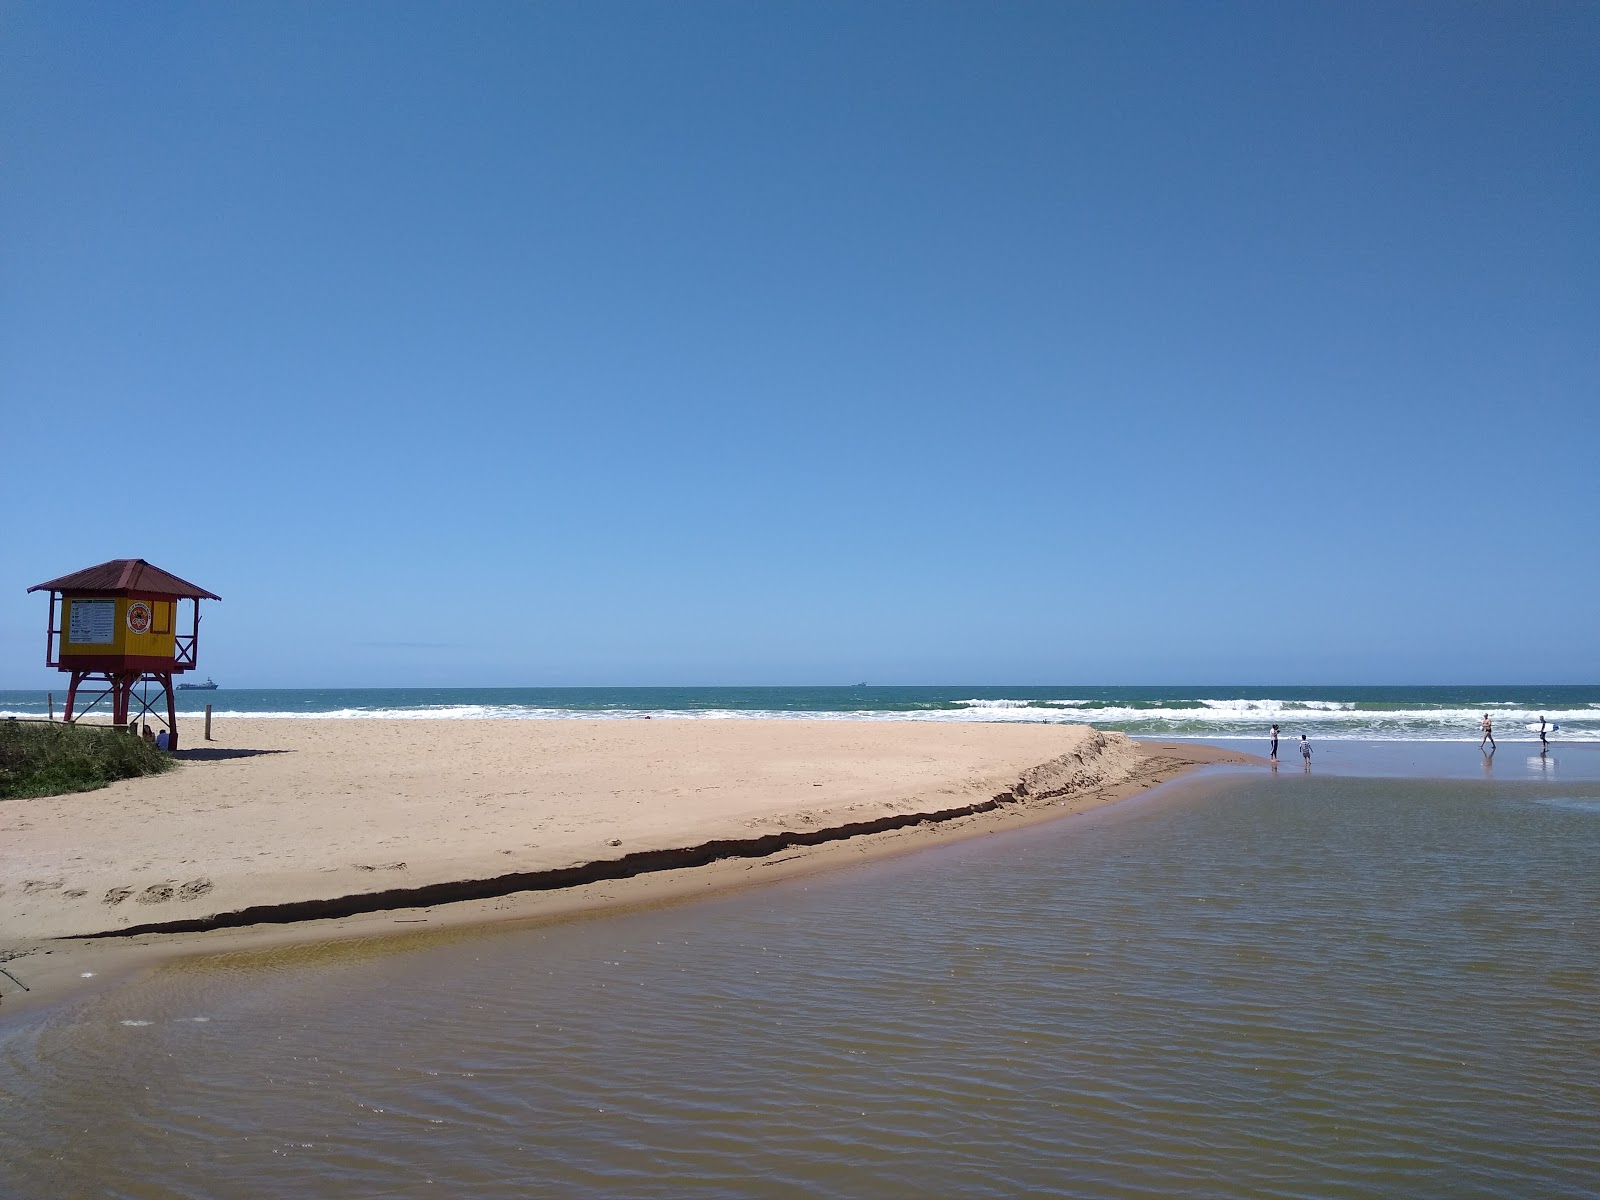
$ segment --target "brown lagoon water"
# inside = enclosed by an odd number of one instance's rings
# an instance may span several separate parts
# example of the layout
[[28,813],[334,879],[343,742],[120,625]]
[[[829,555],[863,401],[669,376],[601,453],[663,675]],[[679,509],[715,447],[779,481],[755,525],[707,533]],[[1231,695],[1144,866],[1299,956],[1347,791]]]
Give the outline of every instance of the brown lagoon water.
[[552,926],[456,934],[403,949],[372,945],[221,958],[158,971],[130,987],[0,1029],[0,1193],[22,1197],[791,1196],[1596,1196],[1600,1183],[1600,783],[1543,778],[1432,780],[1304,776],[1295,770],[1162,792],[1100,814],[697,904]]

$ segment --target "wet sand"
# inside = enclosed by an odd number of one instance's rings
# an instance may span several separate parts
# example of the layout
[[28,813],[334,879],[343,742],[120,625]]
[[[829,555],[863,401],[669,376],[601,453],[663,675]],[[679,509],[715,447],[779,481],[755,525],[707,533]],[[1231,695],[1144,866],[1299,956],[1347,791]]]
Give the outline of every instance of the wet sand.
[[[654,903],[738,887],[1084,810],[1138,791],[1199,763],[1252,761],[1251,757],[1190,743],[1143,743],[1077,726],[815,721],[423,721],[256,719],[219,722],[211,744],[190,736],[175,772],[78,795],[6,802],[0,812],[6,854],[0,862],[0,951],[38,1001],[58,994],[90,969],[98,976],[174,953],[417,931],[419,927],[559,916],[590,909]],[[10,1011],[16,1011],[16,989],[0,988]]]

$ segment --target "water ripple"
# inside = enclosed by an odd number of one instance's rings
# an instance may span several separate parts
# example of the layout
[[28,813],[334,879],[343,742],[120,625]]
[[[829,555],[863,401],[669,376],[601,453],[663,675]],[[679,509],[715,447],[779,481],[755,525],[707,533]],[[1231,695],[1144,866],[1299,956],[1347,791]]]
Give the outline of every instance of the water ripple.
[[534,930],[467,933],[415,953],[326,955],[299,962],[250,954],[168,971],[86,1006],[14,1028],[0,1045],[0,1150],[19,1195],[218,1196],[961,1196],[1181,1194],[1252,1197],[1593,1195],[1600,1164],[1591,1131],[1600,1126],[1600,849],[1591,829],[1600,788],[1295,778],[1245,783],[1205,800],[1050,827],[700,905]]

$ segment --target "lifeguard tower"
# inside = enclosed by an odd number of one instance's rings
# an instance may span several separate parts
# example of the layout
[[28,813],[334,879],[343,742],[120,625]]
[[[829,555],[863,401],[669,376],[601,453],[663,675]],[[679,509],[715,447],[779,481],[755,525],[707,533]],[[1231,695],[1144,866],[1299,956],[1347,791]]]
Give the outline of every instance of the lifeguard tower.
[[[28,588],[29,592],[49,590],[51,594],[46,665],[71,674],[63,719],[72,723],[82,685],[103,685],[78,715],[87,713],[109,696],[114,726],[136,729],[139,718],[151,717],[167,726],[170,748],[178,747],[173,676],[196,668],[200,600],[221,598],[140,559],[119,558]],[[188,631],[179,631],[179,602],[191,602]],[[166,704],[165,721],[155,709],[164,693]]]

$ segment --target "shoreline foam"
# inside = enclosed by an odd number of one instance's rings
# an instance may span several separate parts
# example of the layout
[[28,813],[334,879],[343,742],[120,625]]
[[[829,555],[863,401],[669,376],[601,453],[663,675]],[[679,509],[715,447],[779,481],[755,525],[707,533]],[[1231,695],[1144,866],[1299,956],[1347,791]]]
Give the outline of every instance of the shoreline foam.
[[[1258,737],[1274,722],[1322,741],[1476,741],[1482,713],[1491,712],[1505,740],[1533,740],[1528,732],[1511,728],[1545,717],[1562,725],[1560,741],[1600,744],[1600,686],[1566,684],[1396,687],[1278,686],[1139,687],[1016,686],[691,687],[241,689],[179,695],[180,720],[198,719],[197,696],[214,705],[217,719],[576,720],[634,720],[646,715],[677,720],[791,720],[1080,723],[1149,738]],[[0,715],[45,717],[48,707],[46,693],[0,692]]]

